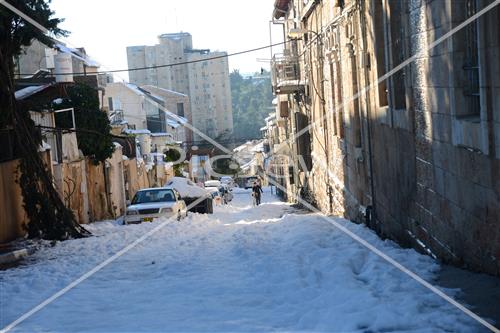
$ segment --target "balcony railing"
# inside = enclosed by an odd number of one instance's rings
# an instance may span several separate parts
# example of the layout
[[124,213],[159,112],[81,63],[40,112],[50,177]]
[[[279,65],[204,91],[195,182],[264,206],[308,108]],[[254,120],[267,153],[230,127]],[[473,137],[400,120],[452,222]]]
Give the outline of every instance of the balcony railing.
[[298,56],[290,55],[277,54],[273,56],[272,63],[272,76],[273,90],[275,94],[288,94],[304,90],[304,84],[300,78],[300,69]]
[[109,111],[109,117],[111,125],[121,125],[124,121],[124,115],[123,110],[117,109],[118,110]]

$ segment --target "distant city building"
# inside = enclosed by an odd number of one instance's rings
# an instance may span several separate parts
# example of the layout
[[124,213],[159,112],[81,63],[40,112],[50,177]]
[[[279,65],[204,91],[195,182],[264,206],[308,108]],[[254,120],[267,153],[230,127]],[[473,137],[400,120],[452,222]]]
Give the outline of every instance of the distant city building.
[[[129,73],[130,82],[141,86],[146,85],[156,86],[161,88],[180,92],[189,96],[191,104],[191,122],[194,127],[213,138],[232,132],[233,128],[232,108],[229,75],[228,61],[225,52],[212,52],[207,49],[193,49],[191,33],[175,33],[171,34],[163,34],[159,36],[159,44],[152,46],[133,46],[127,47],[128,69],[137,68],[159,66],[178,63],[185,63],[181,65],[162,67],[144,70],[133,71]],[[202,138],[194,132],[194,140],[198,142]],[[216,57],[220,58],[209,60]]]

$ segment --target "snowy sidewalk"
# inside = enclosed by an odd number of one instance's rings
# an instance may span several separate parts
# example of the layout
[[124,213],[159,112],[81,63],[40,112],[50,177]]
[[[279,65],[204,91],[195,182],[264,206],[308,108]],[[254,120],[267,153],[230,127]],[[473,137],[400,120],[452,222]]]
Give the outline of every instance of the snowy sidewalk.
[[[229,332],[305,331],[338,332],[479,332],[485,331],[462,313],[384,261],[360,246],[319,217],[312,214],[295,214],[292,208],[265,192],[263,205],[252,209],[250,193],[236,192],[232,206],[217,207],[214,215],[192,215],[180,222],[172,222],[148,240],[66,294],[13,330],[21,332],[49,331],[68,332],[82,331],[89,332]],[[5,326],[143,234],[155,227],[158,223],[124,226],[110,221],[90,225],[95,237],[64,242],[41,250],[35,254],[28,265],[0,272],[1,294],[0,328]],[[400,248],[391,242],[383,242],[367,228],[339,220],[351,230],[426,279],[431,280],[439,266],[428,257]]]

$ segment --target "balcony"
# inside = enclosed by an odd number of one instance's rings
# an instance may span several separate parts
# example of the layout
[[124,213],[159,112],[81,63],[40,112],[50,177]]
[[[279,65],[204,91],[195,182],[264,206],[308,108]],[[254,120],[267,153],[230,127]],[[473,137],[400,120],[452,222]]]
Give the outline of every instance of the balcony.
[[304,82],[301,81],[300,76],[299,56],[290,55],[277,54],[273,56],[272,63],[272,76],[273,92],[276,94],[289,94],[305,90],[304,89]]

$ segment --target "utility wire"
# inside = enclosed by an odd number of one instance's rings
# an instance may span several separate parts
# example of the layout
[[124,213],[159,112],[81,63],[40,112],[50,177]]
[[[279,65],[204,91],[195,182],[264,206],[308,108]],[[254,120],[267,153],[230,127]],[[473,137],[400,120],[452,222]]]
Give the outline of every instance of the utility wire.
[[[206,58],[174,63],[168,64],[151,66],[141,67],[126,69],[121,69],[102,71],[94,72],[90,73],[86,72],[60,73],[50,73],[54,76],[61,75],[84,75],[91,76],[100,74],[104,74],[125,72],[129,72],[145,70],[178,66],[196,63],[230,57],[253,52],[285,44],[292,40],[285,41],[247,50],[222,55]],[[30,76],[34,74],[24,74],[16,73],[15,76]]]
[[[124,139],[128,139],[132,137],[132,136],[108,134],[105,134],[97,131],[85,129],[59,127],[55,126],[56,127],[48,126],[36,125],[36,127],[42,129],[47,132],[54,132],[58,131],[65,132],[70,132],[83,133],[95,135],[104,137],[105,136],[110,136],[114,138]],[[236,138],[234,139],[229,139],[219,140],[217,141],[228,143],[232,143],[255,140],[259,140],[263,138]],[[213,145],[206,141],[200,140],[202,141],[182,141],[183,144],[198,145],[198,146],[203,145]],[[151,134],[156,134],[152,132]]]

